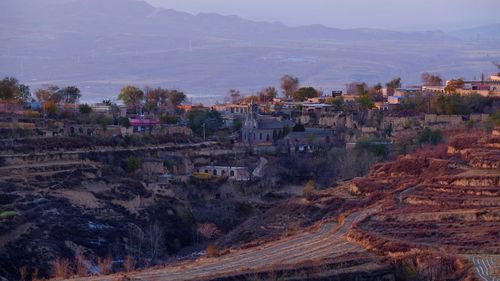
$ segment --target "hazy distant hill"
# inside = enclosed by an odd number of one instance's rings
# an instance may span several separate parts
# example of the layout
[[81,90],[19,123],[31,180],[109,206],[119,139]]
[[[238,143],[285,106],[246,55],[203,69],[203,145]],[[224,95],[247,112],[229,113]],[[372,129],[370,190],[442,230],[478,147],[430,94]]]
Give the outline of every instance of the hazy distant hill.
[[453,35],[460,38],[468,40],[483,41],[493,41],[500,42],[500,23],[498,24],[494,24],[478,27],[467,29],[460,30],[450,33]]
[[143,1],[127,0],[1,0],[0,7],[2,14],[0,22],[0,75],[14,75],[36,87],[49,82],[60,84],[77,83],[89,99],[100,99],[105,95],[114,97],[120,87],[127,83],[158,85],[181,88],[195,97],[223,95],[230,88],[238,88],[246,92],[255,91],[264,86],[275,85],[282,74],[289,73],[299,76],[304,83],[326,88],[338,88],[348,81],[361,80],[371,83],[388,80],[394,76],[403,76],[408,84],[417,82],[422,71],[435,71],[447,76],[471,76],[494,70],[488,61],[499,57],[499,42],[478,43],[473,40],[469,42],[438,31],[406,33],[371,29],[344,30],[315,25],[299,27],[288,27],[282,24],[249,21],[236,16],[223,16],[215,14],[192,15],[187,13],[153,7]]

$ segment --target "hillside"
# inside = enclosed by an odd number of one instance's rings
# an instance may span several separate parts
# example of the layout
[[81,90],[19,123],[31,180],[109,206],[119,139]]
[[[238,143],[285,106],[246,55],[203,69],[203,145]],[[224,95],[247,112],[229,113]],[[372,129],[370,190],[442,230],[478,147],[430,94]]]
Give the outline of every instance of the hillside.
[[57,1],[53,0],[29,1],[4,0],[0,4],[0,9],[5,12],[0,22],[0,39],[3,43],[0,47],[0,75],[13,75],[35,88],[46,83],[66,84],[75,83],[82,89],[87,100],[97,100],[103,96],[114,97],[121,86],[128,83],[156,85],[183,89],[195,98],[216,99],[232,88],[238,88],[248,93],[269,85],[275,85],[282,74],[291,73],[300,77],[303,83],[325,88],[342,88],[347,81],[361,80],[371,83],[388,81],[395,76],[408,77],[408,84],[419,82],[419,74],[424,71],[438,72],[446,77],[455,76],[471,77],[480,75],[479,70],[487,73],[493,70],[490,60],[499,58],[497,42],[480,42],[463,40],[439,31],[415,32],[399,32],[371,29],[355,29],[345,30],[316,25],[297,27],[289,27],[281,24],[249,21],[236,16],[223,16],[215,14],[203,14],[193,15],[178,11],[156,8],[144,2],[132,0],[93,0]]
[[241,225],[221,240],[220,244],[233,245],[219,252],[218,256],[202,257],[194,261],[186,261],[139,272],[73,280],[259,280],[366,280],[411,280],[495,280],[500,260],[499,221],[500,137],[477,132],[476,136],[460,135],[453,138],[449,145],[422,149],[414,154],[401,157],[394,161],[375,165],[368,176],[351,181],[304,198],[292,199]]

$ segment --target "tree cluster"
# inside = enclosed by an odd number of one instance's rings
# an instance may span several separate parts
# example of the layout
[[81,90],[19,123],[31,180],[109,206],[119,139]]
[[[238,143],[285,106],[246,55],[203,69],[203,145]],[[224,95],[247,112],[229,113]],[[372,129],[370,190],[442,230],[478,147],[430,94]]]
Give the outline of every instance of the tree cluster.
[[6,77],[0,81],[0,100],[11,101],[20,104],[25,104],[31,100],[31,94],[29,86],[20,83],[16,78],[10,77]]
[[150,113],[158,114],[158,113],[175,111],[176,107],[186,100],[186,96],[182,91],[165,89],[159,87],[155,88],[146,87],[144,90],[132,85],[128,85],[122,88],[117,99],[123,101],[126,106],[138,113],[142,112],[144,110]]

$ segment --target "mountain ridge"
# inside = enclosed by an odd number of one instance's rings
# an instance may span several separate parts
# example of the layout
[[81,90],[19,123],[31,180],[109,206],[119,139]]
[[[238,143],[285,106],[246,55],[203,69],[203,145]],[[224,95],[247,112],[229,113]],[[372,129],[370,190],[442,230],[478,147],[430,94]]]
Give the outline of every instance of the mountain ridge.
[[156,8],[143,1],[129,0],[76,0],[72,1],[56,0],[31,1],[25,0],[4,0],[0,5],[6,16],[0,20],[0,37],[5,43],[0,46],[0,75],[15,76],[35,88],[48,83],[75,84],[82,88],[85,97],[92,101],[103,95],[111,97],[126,83],[180,88],[195,97],[208,96],[222,96],[229,88],[237,88],[247,93],[254,92],[267,85],[277,86],[280,75],[288,73],[298,76],[306,84],[324,88],[341,88],[347,82],[360,80],[370,83],[383,82],[401,75],[406,83],[416,83],[422,71],[434,71],[447,77],[454,76],[468,77],[489,71],[491,57],[497,56],[498,42],[489,42],[485,45],[464,40],[441,31],[405,32],[366,28],[342,29],[316,25],[292,27],[280,23],[258,22],[235,16],[225,16],[214,13],[202,13],[195,15],[170,9]]

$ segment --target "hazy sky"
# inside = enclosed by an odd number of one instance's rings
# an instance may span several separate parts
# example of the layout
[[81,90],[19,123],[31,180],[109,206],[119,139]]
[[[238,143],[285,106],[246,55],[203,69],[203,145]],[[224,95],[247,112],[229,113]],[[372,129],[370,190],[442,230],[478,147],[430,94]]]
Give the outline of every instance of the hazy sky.
[[399,30],[413,30],[432,29],[451,30],[500,22],[500,0],[145,0],[154,5],[193,13],[204,12],[214,12],[227,15],[235,14],[252,20],[279,21],[289,25],[297,25],[318,23],[333,27],[346,28],[372,27]]

